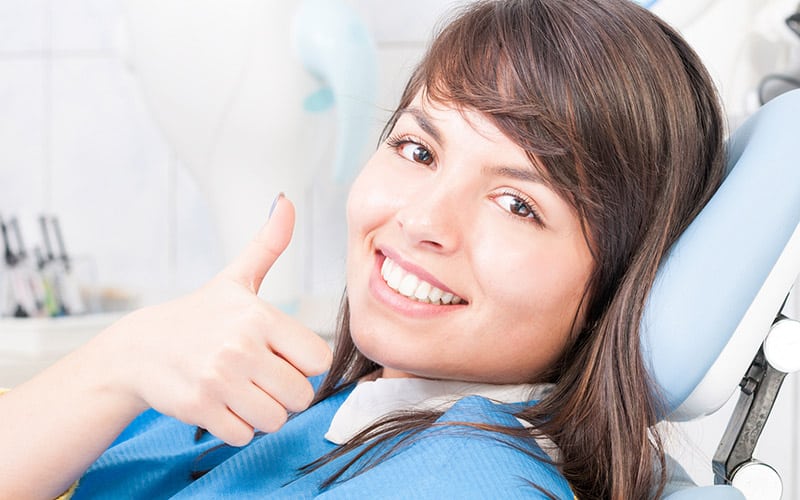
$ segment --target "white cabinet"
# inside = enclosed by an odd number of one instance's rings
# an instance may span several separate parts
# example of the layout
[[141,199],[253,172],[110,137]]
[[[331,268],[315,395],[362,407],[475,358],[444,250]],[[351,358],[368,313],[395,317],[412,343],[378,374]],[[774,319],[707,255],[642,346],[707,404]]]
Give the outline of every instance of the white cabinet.
[[57,318],[29,319],[0,318],[0,388],[11,388],[25,381],[69,352],[80,346],[120,317],[123,313],[109,313],[93,315]]

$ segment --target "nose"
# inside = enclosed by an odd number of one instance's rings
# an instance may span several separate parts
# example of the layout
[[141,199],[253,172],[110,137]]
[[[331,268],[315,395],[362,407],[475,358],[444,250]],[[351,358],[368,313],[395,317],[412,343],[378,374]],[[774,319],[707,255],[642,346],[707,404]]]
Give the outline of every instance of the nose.
[[406,204],[396,212],[395,218],[407,242],[414,247],[419,247],[445,254],[454,252],[462,242],[463,227],[460,221],[461,217],[457,210],[458,205],[455,199],[455,193],[448,193],[441,189],[433,190],[420,190],[413,197],[409,198]]

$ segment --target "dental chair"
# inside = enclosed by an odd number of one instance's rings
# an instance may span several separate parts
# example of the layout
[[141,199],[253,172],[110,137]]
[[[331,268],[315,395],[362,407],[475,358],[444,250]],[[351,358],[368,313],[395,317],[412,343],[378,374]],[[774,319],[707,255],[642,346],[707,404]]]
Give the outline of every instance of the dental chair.
[[753,457],[753,451],[786,374],[800,370],[800,323],[784,314],[785,301],[800,271],[800,109],[800,90],[784,94],[767,103],[734,133],[729,142],[728,175],[717,192],[676,243],[659,269],[642,321],[642,347],[652,375],[667,401],[665,421],[685,421],[708,415],[719,409],[739,389],[739,400],[712,462],[716,486],[687,488],[667,496],[669,500],[710,499],[780,499],[782,487],[777,471]]

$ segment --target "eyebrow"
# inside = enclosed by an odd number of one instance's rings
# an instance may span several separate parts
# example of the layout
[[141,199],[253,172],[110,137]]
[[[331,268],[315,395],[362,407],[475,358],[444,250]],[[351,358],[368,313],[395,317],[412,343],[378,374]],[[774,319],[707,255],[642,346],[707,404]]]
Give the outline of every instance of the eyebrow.
[[517,168],[505,166],[500,166],[498,167],[485,167],[483,170],[484,174],[496,175],[510,178],[526,182],[545,184],[547,183],[540,173],[531,168]]
[[401,110],[398,118],[404,114],[408,114],[413,117],[421,129],[434,138],[434,140],[440,144],[444,144],[442,135],[436,126],[432,123],[428,114],[420,108],[415,106],[410,106]]
[[[518,168],[506,166],[499,166],[497,167],[486,167],[482,170],[484,174],[495,175],[532,183],[547,184],[545,178],[538,172],[534,169],[528,168]],[[443,145],[444,138],[437,127],[431,122],[430,117],[424,110],[416,106],[409,106],[400,110],[398,118],[405,114],[411,115],[415,120],[420,128],[435,139],[438,143]]]

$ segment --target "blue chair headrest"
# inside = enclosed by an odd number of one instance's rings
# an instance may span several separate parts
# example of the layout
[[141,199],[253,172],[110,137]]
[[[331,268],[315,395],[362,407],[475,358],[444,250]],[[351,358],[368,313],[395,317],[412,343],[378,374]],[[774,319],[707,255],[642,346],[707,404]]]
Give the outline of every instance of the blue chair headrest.
[[653,377],[667,399],[667,412],[679,419],[693,418],[714,411],[729,398],[752,360],[800,269],[800,251],[789,252],[787,248],[796,248],[800,235],[800,91],[794,91],[772,100],[739,128],[729,141],[728,174],[720,188],[672,248],[660,267],[642,319],[642,348]]

